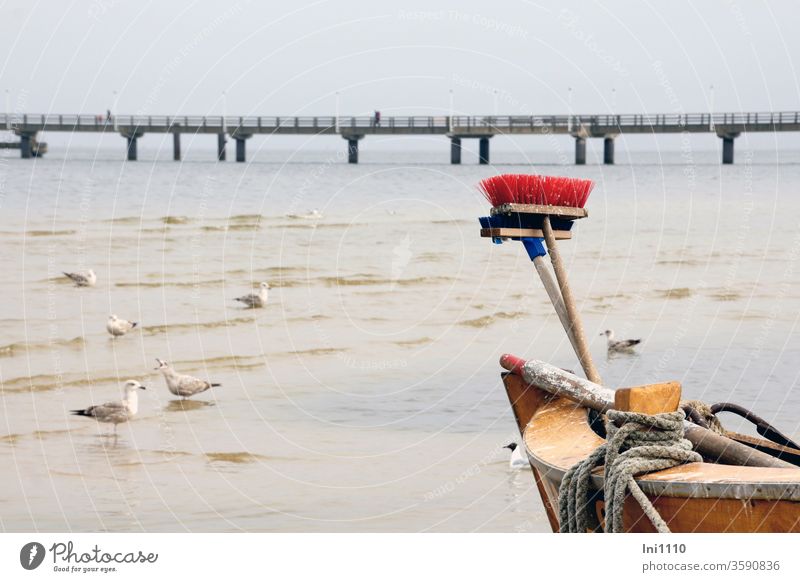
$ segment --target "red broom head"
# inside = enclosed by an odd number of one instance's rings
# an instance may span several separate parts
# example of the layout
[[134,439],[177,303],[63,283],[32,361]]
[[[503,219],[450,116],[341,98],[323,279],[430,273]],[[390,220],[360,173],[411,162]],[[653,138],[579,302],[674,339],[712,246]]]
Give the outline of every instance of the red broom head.
[[562,206],[583,208],[594,185],[594,181],[567,177],[518,174],[504,174],[482,180],[479,184],[479,188],[489,202],[493,207],[508,203]]

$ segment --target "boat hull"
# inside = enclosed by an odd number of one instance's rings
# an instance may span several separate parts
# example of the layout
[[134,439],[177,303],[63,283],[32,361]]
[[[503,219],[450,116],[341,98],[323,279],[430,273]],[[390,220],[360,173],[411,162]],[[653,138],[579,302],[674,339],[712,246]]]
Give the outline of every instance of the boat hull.
[[[800,532],[800,468],[770,468],[733,466],[710,463],[691,463],[637,478],[637,482],[673,532],[704,533]],[[559,531],[558,506],[558,492],[564,473],[573,465],[587,456],[604,441],[590,426],[586,409],[564,398],[553,396],[534,386],[526,385],[520,376],[509,372],[502,377],[523,439],[533,474],[553,531]],[[623,524],[625,531],[639,533],[656,531],[635,500],[627,496],[623,511]],[[601,527],[604,520],[603,477],[599,469],[593,474],[591,503]]]

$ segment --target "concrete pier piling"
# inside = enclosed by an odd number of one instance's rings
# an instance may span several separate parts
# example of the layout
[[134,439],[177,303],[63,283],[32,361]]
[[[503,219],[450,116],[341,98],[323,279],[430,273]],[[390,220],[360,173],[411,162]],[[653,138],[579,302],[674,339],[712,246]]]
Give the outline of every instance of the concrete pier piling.
[[181,161],[181,152],[180,133],[175,132],[173,135],[173,161]]
[[586,139],[582,137],[575,137],[575,165],[586,165]]
[[612,165],[615,163],[614,158],[614,145],[615,139],[614,137],[606,136],[604,139],[604,148],[603,163],[607,165]]
[[348,163],[353,164],[357,164],[359,160],[359,141],[364,137],[360,135],[346,135],[342,137],[347,140],[347,145]]
[[461,142],[461,138],[454,136],[450,138],[451,143],[450,154],[451,160],[451,164],[461,164],[461,155],[462,151]]
[[723,142],[722,147],[722,164],[734,164],[734,140],[737,135],[723,135],[719,137],[721,137]]
[[233,136],[236,142],[236,162],[246,162],[246,140],[252,136],[250,135],[236,134]]
[[20,135],[20,141],[21,159],[28,159],[32,157],[32,143],[34,136],[30,134],[24,133]]
[[479,164],[489,164],[489,137],[481,137],[479,140]]
[[124,136],[127,142],[127,161],[136,161],[138,158],[138,135],[133,134],[131,135],[126,135]]
[[217,161],[226,161],[226,143],[227,141],[225,133],[217,133]]

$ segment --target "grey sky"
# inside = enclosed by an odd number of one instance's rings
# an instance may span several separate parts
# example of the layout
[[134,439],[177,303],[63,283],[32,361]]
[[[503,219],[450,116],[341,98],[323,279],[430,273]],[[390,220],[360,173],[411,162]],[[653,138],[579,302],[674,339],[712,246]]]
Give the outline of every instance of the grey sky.
[[714,111],[797,110],[800,91],[793,55],[800,55],[796,4],[791,2],[509,2],[371,2],[340,1],[254,2],[162,2],[133,0],[55,1],[8,0],[0,4],[0,84],[13,111],[102,113],[109,107],[120,113],[167,114],[220,114],[225,90],[227,114],[306,115],[333,113],[339,91],[341,114],[366,114],[377,108],[384,114],[447,114],[452,90],[455,113],[484,114],[498,110],[501,114],[635,112],[699,112]]

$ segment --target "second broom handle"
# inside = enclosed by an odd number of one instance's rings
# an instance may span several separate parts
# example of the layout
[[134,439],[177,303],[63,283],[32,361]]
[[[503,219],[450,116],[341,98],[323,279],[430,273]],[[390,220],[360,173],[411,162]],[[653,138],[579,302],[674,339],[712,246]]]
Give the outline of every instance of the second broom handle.
[[543,232],[563,300],[571,326],[572,336],[577,344],[576,349],[577,354],[586,375],[589,380],[597,384],[603,384],[592,359],[581,320],[574,302],[565,268],[558,251],[556,240],[550,222],[549,216],[545,216],[542,224]]
[[[538,274],[544,287],[559,318],[576,355],[580,352],[572,331],[572,327],[564,305],[558,285],[548,267],[543,256],[537,256],[533,261]],[[584,369],[584,371],[588,377],[588,372]]]

